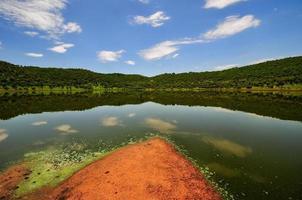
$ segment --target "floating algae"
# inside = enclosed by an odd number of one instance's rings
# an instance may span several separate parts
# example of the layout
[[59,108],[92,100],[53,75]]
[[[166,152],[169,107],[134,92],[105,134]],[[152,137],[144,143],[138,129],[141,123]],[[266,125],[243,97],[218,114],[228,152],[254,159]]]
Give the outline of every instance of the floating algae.
[[92,150],[83,142],[81,143],[77,142],[67,143],[63,145],[58,145],[50,147],[43,151],[28,153],[24,155],[24,161],[31,173],[25,177],[23,181],[19,184],[15,194],[18,198],[24,195],[35,191],[43,187],[54,187],[75,173],[89,164],[101,158],[119,148],[125,146],[129,144],[133,144],[141,141],[150,137],[143,138],[133,138],[131,137],[127,140],[119,145],[113,145],[110,140],[105,142],[100,140],[97,145],[97,150]]
[[101,152],[93,152],[86,148],[85,144],[73,143],[68,145],[56,147],[57,148],[51,147],[44,151],[29,153],[25,155],[25,162],[30,170],[31,170],[31,174],[25,177],[23,181],[18,185],[18,189],[16,191],[16,196],[21,196],[28,193],[32,192],[42,187],[47,186],[55,186],[59,183],[65,180],[78,170],[84,167],[90,163],[102,157],[107,154],[110,150],[104,150]]
[[153,137],[159,137],[166,140],[172,145],[198,168],[200,171],[216,190],[222,195],[223,199],[230,200],[234,200],[233,196],[224,188],[222,188],[212,180],[213,173],[206,167],[199,167],[196,161],[187,156],[187,152],[182,148],[174,143],[169,137],[158,134],[148,134],[143,137],[138,138],[132,137],[116,146],[114,146],[108,141],[104,142],[100,140],[98,144],[99,147],[97,151],[93,151],[87,147],[84,143],[75,143],[67,144],[57,147],[51,147],[43,151],[25,154],[25,162],[32,173],[25,177],[23,181],[19,184],[15,194],[19,197],[37,190],[43,187],[54,187],[75,173],[89,164],[101,158],[119,148],[128,145],[137,143]]

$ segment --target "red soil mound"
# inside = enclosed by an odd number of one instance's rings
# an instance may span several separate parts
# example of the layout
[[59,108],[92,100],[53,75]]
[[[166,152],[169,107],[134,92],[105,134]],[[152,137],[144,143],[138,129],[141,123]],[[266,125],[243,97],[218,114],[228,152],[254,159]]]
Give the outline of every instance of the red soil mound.
[[4,172],[0,174],[0,199],[3,200],[13,199],[14,197],[14,191],[17,189],[17,185],[25,178],[30,174],[30,171],[23,165],[17,165],[8,169]]
[[[155,138],[139,144],[132,145],[122,148],[100,160],[95,162],[78,172],[51,192],[47,197],[51,199],[88,200],[124,200],[128,199],[159,200],[167,200],[171,199],[186,200],[200,199],[205,200],[217,200],[221,199],[220,195],[212,188],[199,171],[170,145],[166,142],[158,138]],[[46,199],[45,195],[42,199]]]

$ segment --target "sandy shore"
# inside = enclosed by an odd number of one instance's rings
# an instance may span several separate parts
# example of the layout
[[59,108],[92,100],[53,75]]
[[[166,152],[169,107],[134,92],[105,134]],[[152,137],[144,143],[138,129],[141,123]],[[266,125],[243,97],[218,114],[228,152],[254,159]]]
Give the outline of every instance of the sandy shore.
[[215,191],[198,170],[169,144],[163,140],[158,138],[154,138],[144,142],[124,147],[93,163],[76,173],[54,189],[43,189],[25,198],[27,199],[49,199],[87,200],[124,200],[128,199],[157,200],[218,200],[223,198]]

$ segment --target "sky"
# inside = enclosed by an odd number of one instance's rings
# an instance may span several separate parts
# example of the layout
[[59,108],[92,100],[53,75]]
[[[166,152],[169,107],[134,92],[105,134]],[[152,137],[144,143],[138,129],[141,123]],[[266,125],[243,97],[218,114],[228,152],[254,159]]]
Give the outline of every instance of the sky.
[[176,73],[194,71],[213,71],[251,64],[267,60],[302,55],[302,0],[151,0],[0,0],[0,60],[22,65],[30,65],[46,67],[81,68],[103,73],[116,73],[139,74],[150,76],[165,73]]

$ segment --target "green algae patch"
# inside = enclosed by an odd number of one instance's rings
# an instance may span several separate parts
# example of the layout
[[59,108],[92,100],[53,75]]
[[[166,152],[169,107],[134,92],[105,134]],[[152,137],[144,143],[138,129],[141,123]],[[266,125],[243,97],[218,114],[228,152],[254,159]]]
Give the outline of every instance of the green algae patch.
[[98,160],[120,148],[128,145],[143,141],[154,135],[152,134],[142,138],[128,138],[128,140],[117,145],[110,144],[110,142],[99,141],[96,150],[91,150],[85,143],[74,142],[61,145],[52,146],[43,151],[35,152],[28,153],[24,155],[24,162],[28,169],[32,172],[27,176],[25,176],[23,181],[18,185],[18,189],[14,192],[16,197],[21,197],[25,195],[33,192],[44,187],[54,187],[65,180],[71,176],[76,172],[80,170],[86,166]]
[[55,147],[51,147],[43,151],[36,152],[25,154],[25,162],[32,173],[25,177],[23,181],[18,186],[18,188],[15,193],[16,197],[21,197],[44,187],[54,187],[68,178],[81,169],[95,161],[100,159],[120,148],[129,145],[139,143],[154,137],[158,137],[165,140],[169,143],[174,146],[176,150],[187,158],[194,166],[200,170],[200,171],[216,190],[216,191],[220,193],[224,200],[234,200],[234,196],[228,192],[226,188],[223,188],[212,179],[214,173],[207,167],[203,167],[197,164],[197,161],[188,156],[188,152],[183,148],[175,143],[171,138],[166,135],[149,133],[143,137],[135,138],[129,138],[128,141],[120,143],[119,145],[114,146],[102,143],[96,152],[91,150],[84,144],[80,143],[65,144],[64,146]]
[[15,194],[19,197],[29,193],[33,192],[38,189],[46,186],[49,187],[53,187],[65,180],[79,170],[91,163],[103,157],[108,154],[109,150],[104,150],[100,152],[93,152],[89,150],[82,144],[76,143],[63,147],[55,148],[53,147],[43,151],[25,154],[25,162],[28,167],[32,173],[25,177],[23,181],[19,184]]

